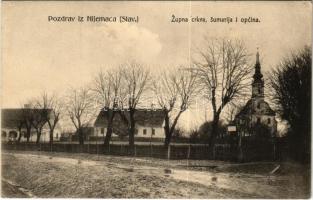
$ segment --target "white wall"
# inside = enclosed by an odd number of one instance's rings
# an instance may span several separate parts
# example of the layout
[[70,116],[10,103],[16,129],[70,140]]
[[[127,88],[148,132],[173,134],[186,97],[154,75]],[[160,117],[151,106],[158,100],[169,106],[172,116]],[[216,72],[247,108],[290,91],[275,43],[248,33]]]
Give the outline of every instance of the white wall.
[[[137,134],[135,134],[135,137],[157,138],[165,138],[164,129],[163,127],[148,127],[144,126],[136,125],[136,129],[138,130]],[[99,136],[105,136],[106,134],[106,128],[102,127],[95,127],[95,135]],[[103,128],[104,135],[101,133],[101,129]],[[113,130],[113,135],[111,136],[117,136]],[[154,129],[154,135],[152,135],[152,129]],[[144,136],[144,129],[146,130],[146,134]]]
[[[135,137],[139,137],[154,138],[165,138],[164,130],[163,127],[153,127],[139,126],[139,125],[136,127],[138,131],[136,135],[135,136]],[[154,129],[154,135],[152,134],[153,132]],[[145,133],[147,134],[144,134]]]
[[[9,133],[10,131],[14,131],[17,132],[17,137],[14,139],[16,140],[18,139],[19,133],[18,129],[10,129],[2,128],[1,132],[2,131],[5,131],[6,133],[6,137],[1,137],[2,141],[8,141],[9,139]],[[40,141],[43,142],[48,142],[50,139],[49,133],[49,129],[45,128],[42,131],[41,137]],[[54,141],[59,141],[61,135],[60,130],[56,129],[54,131],[53,137],[54,135]],[[37,134],[35,130],[33,129],[32,128],[31,133],[30,140],[28,141],[35,142],[37,139]],[[26,141],[27,139],[22,134],[21,141]],[[26,129],[22,129],[22,133],[26,133]]]

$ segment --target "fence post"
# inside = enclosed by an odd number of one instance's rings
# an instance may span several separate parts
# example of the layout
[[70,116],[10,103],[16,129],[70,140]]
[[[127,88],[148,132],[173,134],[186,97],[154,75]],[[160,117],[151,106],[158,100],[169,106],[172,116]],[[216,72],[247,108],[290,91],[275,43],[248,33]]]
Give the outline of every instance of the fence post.
[[122,143],[120,146],[120,155],[122,155]]
[[187,159],[190,159],[190,157],[191,145],[189,143],[188,150]]

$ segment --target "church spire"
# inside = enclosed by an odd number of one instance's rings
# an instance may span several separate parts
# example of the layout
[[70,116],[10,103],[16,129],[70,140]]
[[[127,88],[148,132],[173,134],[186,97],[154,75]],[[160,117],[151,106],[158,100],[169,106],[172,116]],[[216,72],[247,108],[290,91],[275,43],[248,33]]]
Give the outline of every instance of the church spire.
[[259,60],[259,49],[257,48],[256,61],[256,63],[260,63]]
[[254,82],[258,81],[257,82],[263,81],[262,80],[263,76],[261,72],[261,67],[259,59],[259,52],[257,47],[256,60],[255,69],[255,73],[253,77],[254,77]]
[[253,75],[252,92],[252,97],[264,97],[264,85],[263,76],[261,72],[261,66],[259,58],[259,51],[257,47],[256,59],[255,70],[255,74]]

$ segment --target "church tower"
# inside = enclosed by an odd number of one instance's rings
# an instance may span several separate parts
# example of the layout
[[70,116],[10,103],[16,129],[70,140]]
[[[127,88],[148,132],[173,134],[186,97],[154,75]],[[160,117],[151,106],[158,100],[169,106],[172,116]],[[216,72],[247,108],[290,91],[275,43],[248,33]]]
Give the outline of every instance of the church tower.
[[252,98],[264,99],[264,83],[263,76],[261,72],[261,67],[259,59],[259,52],[257,52],[256,56],[255,73],[253,77],[252,90]]
[[[261,66],[259,56],[259,52],[257,51],[256,55],[255,72],[253,76],[252,89],[252,95],[246,104],[236,116],[235,118],[236,124],[237,129],[238,127],[238,132],[243,136],[248,136],[246,137],[252,136],[256,134],[263,135],[262,137],[275,137],[277,130],[277,123],[275,117],[276,114],[265,100],[264,93],[264,83],[263,76],[261,72]],[[261,128],[260,123],[268,127],[270,134],[267,134],[268,131],[263,128]],[[251,127],[255,127],[252,130]]]

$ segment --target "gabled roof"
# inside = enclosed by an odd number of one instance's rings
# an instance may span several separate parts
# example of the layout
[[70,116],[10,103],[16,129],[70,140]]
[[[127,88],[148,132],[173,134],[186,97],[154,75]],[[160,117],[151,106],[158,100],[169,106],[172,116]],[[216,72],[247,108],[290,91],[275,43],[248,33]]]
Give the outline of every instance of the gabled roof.
[[[164,112],[160,109],[153,109],[155,110],[147,109],[140,109],[136,110],[135,115],[136,124],[143,126],[161,127],[164,121],[165,117]],[[108,117],[109,113],[105,110],[101,110],[97,117],[96,122],[95,120],[94,126],[99,127],[106,127],[107,125]],[[116,113],[113,124],[117,125],[118,124],[126,124],[124,123],[123,123],[119,113]],[[122,111],[125,115],[126,119],[129,119],[128,111]]]
[[[23,108],[9,108],[5,109],[1,109],[1,127],[4,128],[18,128],[18,125],[19,127],[21,123],[24,123],[25,119],[30,113],[35,114],[40,114],[41,111],[43,111],[43,109],[39,109]],[[51,113],[51,109],[47,109],[49,115]]]
[[266,115],[271,116],[275,116],[275,112],[272,110],[267,102],[263,100],[259,101],[262,105],[261,106],[262,109],[257,109],[253,104],[253,99],[250,99],[237,115],[236,118],[241,116],[255,114]]
[[4,128],[17,128],[22,121],[23,121],[22,116],[22,110],[20,109],[2,109],[1,112],[1,127]]

